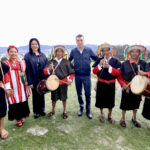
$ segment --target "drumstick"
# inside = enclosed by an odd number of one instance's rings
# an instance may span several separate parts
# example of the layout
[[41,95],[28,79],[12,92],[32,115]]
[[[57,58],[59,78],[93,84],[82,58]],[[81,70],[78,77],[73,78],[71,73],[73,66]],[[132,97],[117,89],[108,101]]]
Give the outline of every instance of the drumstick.
[[54,80],[61,81],[64,83],[68,84],[69,83],[62,80],[56,79]]
[[138,65],[138,71],[140,71],[140,65]]

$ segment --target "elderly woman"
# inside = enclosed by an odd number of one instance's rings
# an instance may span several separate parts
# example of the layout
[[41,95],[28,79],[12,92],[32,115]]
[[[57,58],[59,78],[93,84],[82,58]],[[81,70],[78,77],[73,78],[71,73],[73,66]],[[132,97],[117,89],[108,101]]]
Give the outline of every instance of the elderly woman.
[[68,116],[66,110],[66,103],[67,97],[68,85],[72,85],[71,84],[73,81],[74,74],[74,70],[73,67],[69,61],[63,58],[66,50],[64,46],[55,46],[53,50],[54,50],[54,58],[50,60],[47,64],[45,69],[44,70],[44,74],[48,76],[49,76],[53,73],[53,69],[55,74],[60,80],[59,83],[59,88],[54,91],[51,92],[52,106],[52,110],[48,115],[49,117],[55,114],[55,110],[56,102],[57,100],[61,100],[63,104],[63,117],[64,119],[68,118]]
[[33,109],[34,117],[35,119],[41,117],[39,116],[44,116],[46,115],[45,110],[45,104],[44,95],[40,95],[37,91],[37,86],[41,80],[43,80],[45,77],[43,71],[44,68],[47,63],[47,59],[45,55],[45,54],[42,53],[40,49],[40,45],[39,41],[35,38],[32,38],[29,42],[29,51],[25,56],[24,58],[26,63],[26,71],[28,84],[31,89],[32,87],[32,93]]
[[9,57],[10,57],[8,61],[5,61],[5,62],[10,68],[8,73],[7,74],[10,80],[11,89],[15,90],[14,91],[14,94],[8,97],[7,96],[7,100],[9,104],[8,119],[12,121],[15,120],[16,120],[16,124],[18,127],[22,126],[25,120],[25,118],[29,116],[30,112],[28,104],[28,101],[27,101],[30,94],[29,88],[28,88],[27,84],[24,79],[25,79],[25,68],[23,71],[23,64],[17,60],[18,54],[18,49],[14,46],[9,46],[7,50]]
[[133,111],[132,122],[135,126],[136,127],[140,128],[141,126],[141,125],[137,120],[136,115],[137,117],[137,111],[139,108],[141,100],[141,97],[142,96],[133,94],[131,90],[129,85],[131,81],[134,77],[135,76],[140,73],[139,69],[140,70],[145,72],[147,68],[147,63],[143,60],[140,59],[140,56],[144,54],[145,57],[145,47],[140,45],[134,45],[132,46],[127,48],[125,52],[127,59],[125,62],[123,62],[121,67],[119,71],[119,69],[115,69],[113,66],[109,66],[109,71],[112,75],[117,76],[120,84],[122,88],[122,95],[120,108],[122,111],[122,117],[120,121],[120,125],[123,127],[126,127],[127,125],[125,119],[125,118],[126,111],[132,110]]

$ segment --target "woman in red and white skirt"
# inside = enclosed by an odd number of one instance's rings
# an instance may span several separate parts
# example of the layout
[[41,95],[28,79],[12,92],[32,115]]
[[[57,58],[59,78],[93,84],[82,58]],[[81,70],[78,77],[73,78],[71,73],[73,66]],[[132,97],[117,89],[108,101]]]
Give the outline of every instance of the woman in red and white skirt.
[[9,108],[8,113],[8,119],[11,121],[16,120],[16,124],[18,127],[22,126],[25,120],[25,118],[29,116],[30,112],[28,104],[28,101],[27,101],[30,94],[30,91],[25,80],[25,65],[17,59],[18,55],[18,49],[14,46],[9,46],[7,50],[9,56],[9,60],[5,61],[5,62],[10,68],[7,74],[10,79],[10,85],[12,90],[13,88],[14,94],[8,97],[7,98]]

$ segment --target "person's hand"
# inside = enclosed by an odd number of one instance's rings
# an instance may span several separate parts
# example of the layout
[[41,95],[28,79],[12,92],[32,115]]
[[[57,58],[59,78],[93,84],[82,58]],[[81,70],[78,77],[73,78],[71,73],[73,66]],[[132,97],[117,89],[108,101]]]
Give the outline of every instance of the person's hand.
[[55,67],[54,66],[52,62],[49,66],[49,70],[51,70]]
[[109,65],[110,64],[106,63],[102,66],[105,68],[109,68]]
[[140,70],[138,73],[138,75],[145,76],[147,76],[147,73],[143,71]]
[[103,65],[105,60],[103,59],[102,59],[99,64],[101,67]]
[[71,85],[72,83],[73,82],[69,81],[65,83],[68,85]]
[[9,90],[5,90],[5,93],[7,97],[8,97],[14,94],[14,91],[11,89],[7,89]]
[[27,87],[32,88],[33,88],[33,85],[30,85]]
[[124,89],[122,90],[127,90],[128,89],[128,85],[124,83],[122,88]]

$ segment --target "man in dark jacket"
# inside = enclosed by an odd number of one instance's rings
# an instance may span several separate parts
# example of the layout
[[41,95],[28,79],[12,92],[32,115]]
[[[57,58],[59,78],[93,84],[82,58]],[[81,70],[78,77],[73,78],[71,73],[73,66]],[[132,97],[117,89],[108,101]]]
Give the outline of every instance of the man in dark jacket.
[[95,62],[98,58],[93,52],[90,48],[84,46],[84,36],[80,34],[76,36],[76,38],[77,48],[73,49],[71,52],[69,60],[72,61],[74,58],[74,63],[75,77],[76,91],[77,91],[79,106],[80,104],[80,109],[78,113],[78,116],[82,116],[83,111],[84,107],[84,104],[82,96],[82,85],[84,86],[86,101],[86,113],[88,118],[91,119],[92,119],[92,115],[90,111],[91,97],[91,66],[90,68],[91,57]]

